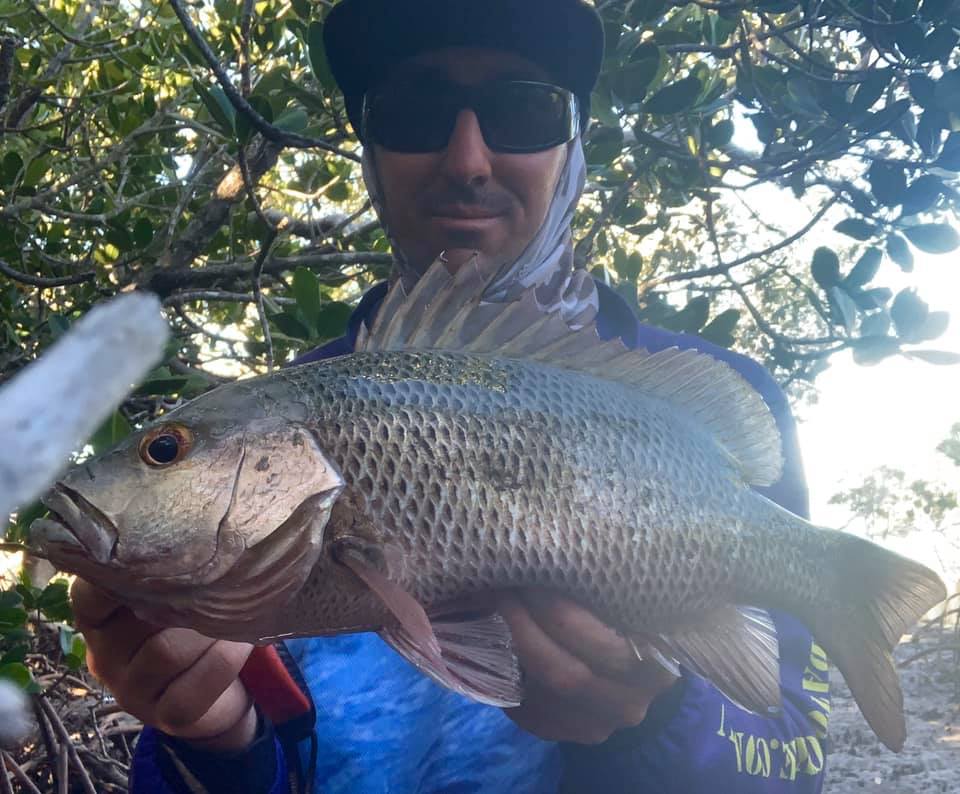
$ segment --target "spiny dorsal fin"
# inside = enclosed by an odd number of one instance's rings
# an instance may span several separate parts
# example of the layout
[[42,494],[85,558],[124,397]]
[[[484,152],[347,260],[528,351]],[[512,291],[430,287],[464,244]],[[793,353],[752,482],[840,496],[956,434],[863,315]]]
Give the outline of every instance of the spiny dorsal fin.
[[753,485],[769,485],[779,480],[783,465],[780,436],[775,421],[763,399],[742,376],[725,363],[698,351],[672,348],[656,352],[629,349],[619,340],[601,340],[593,320],[578,328],[570,328],[557,311],[547,311],[537,299],[536,288],[525,289],[512,303],[484,303],[481,298],[486,281],[474,258],[451,275],[444,260],[438,258],[408,295],[399,281],[393,285],[380,308],[372,330],[357,337],[357,351],[437,350],[529,360],[582,372],[601,379],[632,385],[687,412],[708,429],[738,464],[746,480]]

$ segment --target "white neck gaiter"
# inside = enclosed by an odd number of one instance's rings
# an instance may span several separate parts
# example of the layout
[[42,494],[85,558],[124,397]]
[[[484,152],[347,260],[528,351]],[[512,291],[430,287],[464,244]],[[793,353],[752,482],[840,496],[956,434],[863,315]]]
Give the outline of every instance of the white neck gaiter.
[[[595,317],[598,306],[597,290],[587,271],[575,269],[571,223],[585,183],[586,167],[581,139],[577,137],[567,145],[567,156],[544,222],[531,242],[515,261],[502,267],[484,292],[483,299],[489,302],[513,301],[519,291],[532,286],[537,288],[537,297],[547,310],[559,310],[566,321],[574,327],[584,325]],[[383,197],[372,147],[363,147],[362,172],[373,207],[391,243],[394,256],[394,278],[401,278],[408,290],[423,272],[412,266],[392,235],[387,223]]]

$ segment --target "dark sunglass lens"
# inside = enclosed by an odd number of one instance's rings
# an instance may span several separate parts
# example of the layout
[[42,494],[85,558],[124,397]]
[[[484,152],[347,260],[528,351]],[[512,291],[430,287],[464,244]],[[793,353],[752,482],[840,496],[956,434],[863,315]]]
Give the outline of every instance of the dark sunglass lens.
[[365,133],[372,141],[392,151],[411,153],[437,151],[445,147],[452,130],[455,113],[451,116],[448,101],[431,86],[397,85],[368,99],[367,125]]
[[566,94],[550,86],[520,83],[504,83],[492,86],[484,104],[481,121],[488,145],[505,150],[530,151],[549,148],[569,140],[571,129],[569,100]]

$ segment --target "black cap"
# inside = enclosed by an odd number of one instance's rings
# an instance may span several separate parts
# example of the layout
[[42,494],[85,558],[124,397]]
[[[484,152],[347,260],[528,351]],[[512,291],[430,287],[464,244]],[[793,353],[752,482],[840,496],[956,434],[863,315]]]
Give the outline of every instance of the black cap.
[[603,55],[604,34],[601,21],[595,9],[583,0],[341,0],[327,15],[324,27],[324,41],[331,70],[346,99],[347,114],[356,132],[360,130],[362,96],[395,63],[424,52],[447,47],[484,47],[519,54],[544,68],[558,84],[576,93],[581,106],[583,130],[589,117],[590,96],[598,76]]

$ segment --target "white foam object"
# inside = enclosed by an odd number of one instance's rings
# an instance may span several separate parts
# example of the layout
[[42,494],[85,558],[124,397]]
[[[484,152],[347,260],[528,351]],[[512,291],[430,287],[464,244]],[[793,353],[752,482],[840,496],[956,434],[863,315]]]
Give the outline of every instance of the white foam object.
[[27,697],[23,691],[11,681],[0,679],[0,749],[15,750],[18,746],[29,734],[33,726],[29,713],[29,705]]
[[132,387],[148,373],[160,359],[169,331],[156,296],[143,293],[125,294],[92,309],[62,339],[0,389],[0,537],[8,514],[38,498],[64,468],[71,454],[79,448],[122,401]]

